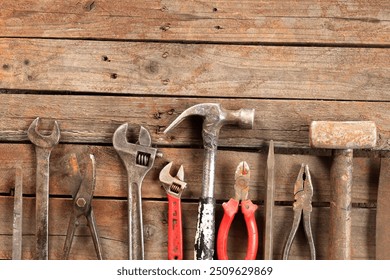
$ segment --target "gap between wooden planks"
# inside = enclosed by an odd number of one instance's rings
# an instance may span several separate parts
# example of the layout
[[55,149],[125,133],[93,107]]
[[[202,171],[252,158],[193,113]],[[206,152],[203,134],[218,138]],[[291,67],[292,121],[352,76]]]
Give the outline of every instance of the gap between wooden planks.
[[[81,162],[87,158],[90,153],[95,155],[97,166],[97,174],[95,196],[102,199],[107,198],[127,199],[127,177],[125,169],[116,152],[112,147],[86,145],[60,145],[52,150],[50,173],[50,195],[56,197],[71,196],[79,182],[77,177],[68,166],[70,153],[75,153]],[[322,157],[307,155],[290,155],[276,154],[275,177],[276,182],[275,201],[284,202],[293,202],[293,189],[301,164],[305,163],[309,165],[314,187],[313,202],[323,204],[330,201],[330,188],[329,173],[331,162],[331,157]],[[146,199],[166,200],[166,194],[158,179],[160,170],[170,161],[174,162],[173,172],[177,171],[179,165],[183,164],[185,173],[185,180],[188,184],[188,188],[183,191],[182,198],[186,200],[197,201],[201,193],[203,152],[199,149],[169,148],[163,148],[164,159],[157,159],[151,171],[146,175],[142,188],[142,197]],[[234,174],[237,164],[243,160],[247,161],[251,170],[250,191],[249,196],[254,202],[263,203],[265,195],[265,183],[266,153],[222,150],[218,152],[217,158],[215,188],[215,198],[219,201],[225,201],[234,196]],[[0,191],[3,195],[10,194],[15,184],[15,167],[20,166],[23,171],[23,187],[25,196],[33,196],[35,192],[35,156],[33,146],[22,144],[1,144],[0,149]],[[360,204],[375,204],[377,197],[377,189],[379,177],[380,158],[370,158],[362,157],[354,159],[354,179],[352,191],[353,203]]]
[[142,125],[150,131],[153,144],[161,146],[202,146],[201,131],[202,119],[196,117],[188,118],[167,135],[163,134],[164,129],[182,112],[191,106],[201,103],[220,103],[224,108],[229,109],[251,108],[255,109],[255,116],[253,129],[245,130],[229,126],[223,127],[220,132],[219,147],[228,147],[258,149],[267,144],[270,140],[274,140],[277,147],[292,148],[309,148],[309,124],[314,120],[353,121],[371,120],[376,123],[379,135],[376,150],[390,150],[390,102],[354,102],[302,100],[264,100],[221,98],[195,98],[99,96],[52,95],[29,94],[0,94],[0,141],[4,142],[15,141],[28,141],[26,131],[33,120],[39,115],[42,119],[42,130],[50,129],[51,120],[58,120],[61,131],[61,143],[99,143],[112,144],[112,137],[115,130],[122,124],[126,122],[136,125]]
[[390,83],[390,48],[360,48],[261,46],[186,44],[73,40],[51,40],[4,38],[0,40],[0,89],[23,89],[47,91],[73,91],[91,94],[95,93],[137,95],[211,97],[246,98],[307,99],[382,101],[390,101],[388,90]]
[[[127,202],[115,200],[94,200],[93,204],[99,233],[105,259],[127,259]],[[146,259],[167,259],[167,202],[147,201],[143,202],[145,246],[145,253]],[[375,259],[375,209],[353,208],[352,213],[352,259]],[[71,199],[57,198],[50,200],[49,231],[49,259],[61,259],[71,205]],[[12,254],[12,197],[0,197],[0,259],[10,259]],[[325,259],[327,254],[329,209],[325,207],[314,207],[312,217],[312,225],[318,259]],[[291,227],[293,212],[291,207],[277,206],[275,210],[274,221],[274,259],[280,259],[284,244]],[[183,203],[183,221],[184,255],[185,259],[193,259],[193,246],[196,226],[197,208],[197,203]],[[24,202],[23,245],[23,259],[33,259],[35,245],[34,244],[34,199],[25,197]],[[245,254],[246,231],[242,216],[238,215],[234,222],[229,236],[228,249],[230,259],[243,259]],[[77,231],[70,254],[70,259],[97,259],[88,227],[81,226]],[[293,244],[290,255],[290,259],[309,259],[308,249],[302,229],[300,229]],[[262,245],[262,208],[255,213],[260,235],[259,240],[260,246],[257,258],[261,259]],[[217,229],[223,214],[221,204],[217,205],[216,225]]]
[[187,41],[245,43],[303,43],[310,44],[389,45],[390,7],[389,2],[384,0],[362,1],[347,0],[342,2],[333,0],[319,1],[283,1],[283,5],[278,0],[262,1],[209,1],[205,0],[189,1],[180,0],[166,1],[119,0],[115,1],[72,0],[68,1],[52,0],[31,1],[25,0],[16,1],[10,0],[2,0],[0,12],[0,35],[8,37],[82,38],[100,39],[137,40]]

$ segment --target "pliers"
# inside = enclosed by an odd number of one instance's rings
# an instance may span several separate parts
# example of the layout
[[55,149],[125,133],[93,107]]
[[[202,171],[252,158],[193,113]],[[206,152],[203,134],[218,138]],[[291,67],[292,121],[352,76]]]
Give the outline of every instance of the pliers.
[[88,226],[90,229],[96,253],[99,260],[103,260],[102,254],[102,250],[99,241],[95,217],[91,204],[95,187],[96,177],[96,165],[94,156],[89,154],[89,160],[83,173],[82,179],[77,191],[73,196],[73,211],[69,223],[65,242],[64,247],[64,259],[68,259],[70,250],[72,243],[75,231],[79,223],[78,221],[81,216],[85,216],[87,220]]
[[256,258],[258,246],[258,232],[256,220],[254,214],[258,206],[254,204],[248,198],[250,171],[248,164],[244,161],[242,161],[237,166],[235,174],[235,183],[234,187],[235,191],[235,197],[230,199],[229,201],[222,204],[224,211],[224,215],[218,231],[217,242],[217,255],[220,260],[228,260],[227,251],[227,247],[228,233],[232,222],[238,210],[239,203],[241,199],[241,208],[246,224],[248,235],[247,253],[245,259],[246,260],[253,260]]
[[313,237],[311,227],[311,221],[310,221],[312,209],[312,205],[313,187],[308,165],[302,164],[296,181],[294,187],[294,197],[295,201],[293,204],[294,217],[293,224],[286,243],[283,252],[283,260],[287,260],[291,247],[292,243],[294,239],[302,217],[303,215],[303,223],[304,229],[309,246],[310,250],[311,259],[314,260],[316,259],[316,255]]

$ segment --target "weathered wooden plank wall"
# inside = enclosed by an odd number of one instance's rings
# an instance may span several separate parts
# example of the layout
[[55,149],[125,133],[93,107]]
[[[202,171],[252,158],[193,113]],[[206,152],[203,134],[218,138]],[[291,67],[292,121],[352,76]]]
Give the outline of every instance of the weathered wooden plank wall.
[[[80,0],[60,1],[2,0],[0,6],[0,259],[10,259],[12,255],[12,211],[15,168],[22,167],[24,191],[23,259],[34,259],[35,154],[25,132],[36,116],[42,117],[42,129],[49,129],[50,120],[58,120],[62,133],[61,144],[53,150],[50,187],[50,259],[61,259],[70,207],[70,194],[74,182],[72,174],[63,167],[71,152],[83,156],[92,152],[97,158],[97,183],[94,205],[105,259],[127,259],[127,185],[125,171],[112,145],[112,134],[119,125],[126,122],[144,125],[151,133],[153,142],[164,154],[144,180],[143,194],[146,252],[147,259],[167,259],[167,206],[165,194],[158,181],[158,173],[169,160],[184,165],[189,186],[183,194],[185,258],[191,259],[196,222],[197,200],[200,193],[202,162],[201,118],[190,118],[168,135],[162,133],[166,126],[188,107],[201,102],[218,102],[228,109],[256,108],[254,130],[244,131],[225,126],[221,132],[216,174],[217,226],[222,217],[221,203],[232,196],[235,164],[246,159],[252,168],[251,197],[261,207],[256,215],[261,233],[265,184],[264,176],[267,147],[270,140],[276,143],[276,201],[274,258],[279,259],[292,219],[293,184],[302,161],[310,165],[315,189],[314,198],[313,228],[319,259],[327,258],[330,152],[308,149],[308,126],[312,120],[373,120],[378,125],[379,139],[375,151],[361,151],[354,160],[355,167],[353,193],[353,259],[375,259],[375,225],[377,193],[381,157],[390,157],[390,49],[390,2],[385,0],[365,1],[350,0],[300,1],[198,1]],[[94,249],[87,228],[78,229],[71,254],[72,259],[95,259]],[[231,258],[244,258],[245,229],[242,219],[238,219],[233,226],[229,247]],[[300,231],[291,251],[291,258],[304,259],[309,257],[304,236]],[[261,247],[257,258],[262,259]]]

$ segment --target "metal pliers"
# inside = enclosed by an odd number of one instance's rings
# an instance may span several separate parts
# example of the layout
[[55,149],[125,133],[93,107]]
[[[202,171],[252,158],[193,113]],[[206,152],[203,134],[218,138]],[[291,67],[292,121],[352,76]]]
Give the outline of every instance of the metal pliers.
[[64,247],[64,259],[68,259],[70,250],[72,243],[74,235],[76,229],[79,224],[78,220],[81,216],[85,216],[92,235],[93,241],[95,248],[96,253],[99,260],[103,259],[102,254],[102,250],[99,241],[95,217],[91,204],[95,187],[96,177],[95,159],[93,155],[89,155],[90,160],[89,160],[83,173],[82,179],[77,191],[73,196],[73,211],[69,223],[65,242]]
[[224,215],[218,231],[217,242],[217,255],[220,260],[228,260],[227,251],[227,247],[228,233],[232,222],[238,210],[239,202],[241,199],[241,208],[246,224],[248,235],[247,253],[245,259],[246,260],[253,260],[256,258],[258,246],[258,232],[257,225],[254,214],[258,206],[254,204],[248,198],[250,171],[248,164],[244,161],[239,163],[236,169],[235,176],[235,183],[234,187],[235,191],[235,197],[230,199],[227,203],[223,203]]
[[287,260],[291,247],[292,243],[294,239],[301,220],[301,216],[303,216],[303,223],[304,229],[309,246],[310,250],[311,259],[314,260],[316,259],[316,255],[313,237],[311,227],[311,221],[310,221],[312,209],[312,205],[313,187],[308,165],[302,164],[296,181],[294,187],[294,197],[295,201],[293,204],[294,217],[293,224],[286,243],[283,252],[283,260]]

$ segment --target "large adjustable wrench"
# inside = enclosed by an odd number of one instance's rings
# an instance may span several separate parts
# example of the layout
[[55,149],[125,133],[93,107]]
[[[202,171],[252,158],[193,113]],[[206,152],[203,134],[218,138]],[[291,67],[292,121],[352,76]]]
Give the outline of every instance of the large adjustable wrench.
[[37,163],[36,172],[36,243],[36,258],[40,260],[48,260],[48,215],[49,193],[49,161],[52,148],[59,142],[60,136],[60,130],[57,122],[55,120],[51,135],[42,135],[38,130],[39,116],[31,124],[27,133],[29,139],[35,146],[36,159]]
[[184,169],[182,165],[180,167],[175,178],[170,173],[171,168],[173,163],[169,162],[160,172],[159,179],[167,193],[168,203],[168,260],[183,260],[183,249],[182,224],[181,201],[180,197],[187,184],[184,180]]
[[141,126],[137,143],[134,144],[127,141],[127,135],[128,125],[126,122],[116,130],[113,137],[113,145],[124,164],[126,168],[128,176],[128,208],[129,230],[129,260],[144,260],[144,241],[143,232],[142,209],[141,190],[142,182],[146,174],[152,167],[156,156],[162,156],[156,149],[151,147],[151,138],[148,130]]

